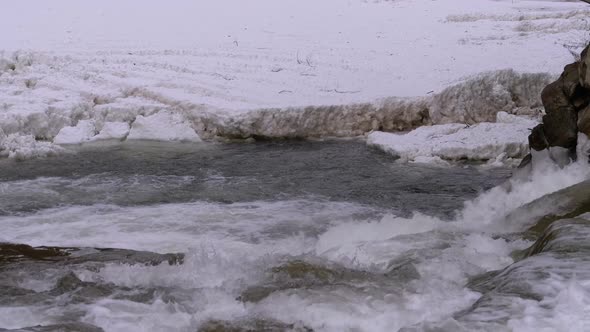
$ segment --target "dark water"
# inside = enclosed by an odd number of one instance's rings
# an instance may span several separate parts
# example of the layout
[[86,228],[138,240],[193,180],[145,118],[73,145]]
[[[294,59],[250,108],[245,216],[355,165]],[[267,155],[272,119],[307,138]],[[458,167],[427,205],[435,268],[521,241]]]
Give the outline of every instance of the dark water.
[[[89,205],[99,203],[108,203],[124,206],[193,201],[199,200],[226,203],[288,199],[315,196],[334,201],[354,202],[396,210],[403,214],[415,211],[450,217],[455,209],[460,209],[464,201],[504,181],[511,175],[511,169],[484,170],[477,166],[450,167],[395,163],[393,158],[358,141],[330,141],[324,142],[290,141],[248,144],[180,145],[157,143],[134,143],[115,146],[82,150],[75,154],[51,158],[17,162],[6,160],[0,161],[0,214],[27,212],[63,205]],[[51,191],[51,195],[30,193],[35,186]]]
[[[423,311],[444,307],[447,317],[458,309],[451,297],[464,297],[465,280],[446,279],[446,266],[462,271],[460,275],[473,275],[487,271],[470,263],[461,231],[428,230],[397,237],[393,218],[417,212],[449,219],[467,200],[507,180],[512,170],[497,168],[489,170],[471,164],[448,167],[396,163],[393,158],[358,141],[287,141],[250,144],[184,144],[138,143],[88,148],[57,157],[19,162],[0,160],[0,238],[15,239],[34,246],[0,243],[0,329],[35,331],[294,331],[323,331],[326,323],[330,332],[349,316],[345,331],[387,330],[392,323],[400,327],[419,322]],[[290,310],[290,301],[298,299],[326,309],[326,317],[306,313],[303,305]],[[431,301],[448,291],[451,302],[440,304]],[[360,233],[358,253],[348,241]],[[425,298],[417,308],[412,303],[412,296]],[[364,267],[356,265],[357,253],[366,260]],[[392,236],[382,236],[373,226],[386,233],[392,231]],[[380,320],[379,326],[363,314]],[[417,217],[414,223],[430,222]],[[343,257],[331,253],[343,250]],[[285,313],[296,315],[285,320]]]

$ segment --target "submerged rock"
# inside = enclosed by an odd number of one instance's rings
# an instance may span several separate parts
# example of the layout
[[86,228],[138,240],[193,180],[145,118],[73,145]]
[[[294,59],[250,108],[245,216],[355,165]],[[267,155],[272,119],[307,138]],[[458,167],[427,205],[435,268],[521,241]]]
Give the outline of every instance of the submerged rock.
[[[584,215],[577,215],[576,218],[559,219],[544,229],[536,241],[523,258],[502,270],[489,272],[472,279],[467,286],[483,295],[469,308],[456,314],[454,318],[461,323],[468,323],[473,329],[492,330],[495,325],[497,330],[503,330],[507,323],[517,315],[524,314],[528,311],[537,310],[552,312],[562,305],[558,299],[565,296],[569,298],[572,291],[576,292],[577,284],[585,284],[590,278],[590,247],[587,240],[590,235],[590,220]],[[485,321],[480,317],[486,317]]]
[[244,302],[258,302],[264,299],[274,292],[283,290],[306,287],[322,286],[332,284],[347,277],[361,277],[367,275],[363,272],[360,272],[338,268],[323,266],[299,260],[294,260],[272,268],[267,272],[269,276],[267,281],[260,286],[253,286],[248,288],[242,292],[238,299]]
[[420,275],[412,262],[408,261],[391,263],[386,272],[382,273],[355,270],[333,264],[327,264],[314,263],[301,260],[293,260],[272,268],[267,272],[268,276],[266,280],[259,285],[249,287],[242,292],[237,299],[243,302],[260,302],[275,292],[283,291],[293,289],[305,289],[338,285],[343,286],[356,287],[373,281],[375,284],[384,283],[402,285],[416,279],[420,278]]
[[296,324],[288,324],[273,320],[261,319],[249,319],[251,320],[229,321],[212,320],[204,323],[198,330],[198,332],[283,332],[287,331],[296,332],[313,332],[312,329]]
[[0,328],[0,332],[64,332],[105,332],[102,328],[92,325],[83,323],[75,322],[70,323],[63,323],[51,325],[37,326],[26,327],[18,329],[4,329]]

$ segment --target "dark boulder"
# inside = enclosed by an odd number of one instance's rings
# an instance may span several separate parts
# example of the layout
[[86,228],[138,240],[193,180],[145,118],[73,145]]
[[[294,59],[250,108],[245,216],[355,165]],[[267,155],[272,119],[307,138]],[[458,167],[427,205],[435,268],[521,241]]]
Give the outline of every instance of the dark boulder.
[[533,129],[529,137],[529,145],[532,150],[537,151],[550,150],[549,155],[558,154],[563,156],[555,159],[564,159],[564,163],[577,159],[576,152],[579,131],[590,136],[590,57],[590,45],[582,52],[580,61],[567,65],[558,80],[545,87],[542,92],[542,100],[546,115],[544,115],[542,123]]
[[574,94],[579,83],[579,77],[578,62],[565,66],[563,73],[557,81],[550,84],[542,91],[542,100],[546,114],[543,118],[543,131],[548,143],[550,147],[556,146],[565,148],[571,151],[575,151],[577,139],[577,110],[573,104],[571,99]]
[[578,113],[578,123],[577,125],[579,132],[583,133],[587,136],[590,137],[590,106],[587,106]]
[[580,73],[580,85],[586,89],[590,89],[590,45],[588,45],[582,52],[581,54],[581,58],[579,71]]
[[539,151],[546,149],[550,146],[545,135],[544,130],[544,124],[540,124],[533,128],[531,133],[528,138],[530,148]]

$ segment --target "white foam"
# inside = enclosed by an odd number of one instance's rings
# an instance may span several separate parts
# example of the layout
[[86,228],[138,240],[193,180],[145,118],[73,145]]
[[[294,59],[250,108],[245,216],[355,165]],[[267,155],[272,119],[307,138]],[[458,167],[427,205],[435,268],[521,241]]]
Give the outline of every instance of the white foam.
[[531,225],[507,225],[503,220],[510,212],[523,205],[548,194],[573,185],[587,179],[590,175],[590,170],[585,161],[573,163],[563,168],[559,168],[553,163],[549,161],[545,163],[538,163],[534,169],[529,179],[525,180],[519,179],[511,179],[508,183],[494,188],[484,193],[474,200],[466,202],[464,208],[460,213],[457,220],[465,226],[480,229],[488,227],[495,232],[504,232],[523,231],[522,227],[526,227]]
[[32,326],[50,323],[51,322],[47,317],[43,317],[42,313],[44,308],[37,308],[25,307],[19,306],[21,307],[0,307],[0,327],[8,329],[16,329],[21,328],[27,326]]
[[[376,220],[359,220],[356,216],[372,209],[348,203],[298,201],[219,204],[201,202],[140,207],[94,206],[51,209],[37,214],[0,218],[9,240],[37,245],[122,247],[162,252],[181,251],[188,253],[183,265],[135,266],[108,264],[98,271],[76,271],[82,280],[108,282],[127,287],[162,287],[180,290],[148,304],[141,304],[119,299],[104,299],[90,305],[83,321],[114,331],[141,329],[157,330],[176,329],[193,329],[208,319],[235,320],[254,316],[301,324],[318,330],[335,331],[355,329],[371,331],[387,331],[417,324],[461,326],[458,322],[448,320],[454,313],[470,307],[481,295],[464,287],[469,278],[491,270],[500,269],[512,263],[511,252],[528,247],[531,243],[523,240],[511,241],[497,237],[498,233],[515,231],[519,225],[495,227],[494,223],[513,209],[540,196],[586,178],[588,171],[586,165],[574,164],[562,170],[553,165],[542,172],[539,167],[532,176],[533,182],[512,181],[511,187],[497,187],[468,203],[453,222],[419,214],[404,219],[390,214]],[[420,276],[411,282],[338,283],[329,287],[294,288],[276,292],[258,303],[243,304],[236,299],[247,285],[258,285],[265,277],[266,270],[286,257],[312,257],[379,274],[400,266],[413,265]],[[572,308],[587,301],[586,295],[571,299],[565,294],[556,298],[556,311],[547,312],[540,306],[531,306],[522,319],[516,317],[508,323],[517,328],[540,326],[533,319],[546,316],[548,326],[556,326],[586,313]],[[566,310],[570,316],[558,318]]]
[[[7,241],[36,245],[87,246],[123,248],[161,252],[185,251],[194,246],[209,243],[213,245],[224,245],[233,250],[249,246],[248,243],[264,240],[270,241],[273,236],[285,237],[298,234],[303,231],[310,232],[323,230],[332,222],[343,222],[351,220],[356,213],[372,211],[368,208],[348,203],[298,201],[219,204],[202,202],[156,205],[144,207],[122,207],[111,205],[77,206],[48,209],[36,214],[24,216],[2,216],[0,219],[6,227]],[[278,231],[283,227],[283,232]]]

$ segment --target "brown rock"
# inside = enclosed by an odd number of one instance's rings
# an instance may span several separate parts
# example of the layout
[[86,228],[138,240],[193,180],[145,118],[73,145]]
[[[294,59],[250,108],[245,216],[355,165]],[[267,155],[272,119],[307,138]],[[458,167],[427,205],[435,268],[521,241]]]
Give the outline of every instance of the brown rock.
[[579,70],[579,75],[580,85],[586,89],[590,89],[590,45],[589,45],[582,51],[581,56],[581,58]]
[[544,125],[540,124],[533,128],[533,129],[531,133],[528,138],[530,148],[539,151],[543,150],[549,147],[549,145],[543,129]]
[[[542,91],[542,99],[546,114],[543,118],[543,125],[542,130],[546,139],[548,146],[558,146],[574,151],[577,143],[577,110],[572,102],[572,98],[578,94],[579,86],[579,63],[574,63],[566,66],[563,73],[557,81],[550,84]],[[538,138],[530,136],[529,141],[540,142]],[[535,149],[541,147],[539,145]]]
[[578,113],[578,130],[583,133],[590,137],[590,105],[588,106],[587,106],[582,110]]

